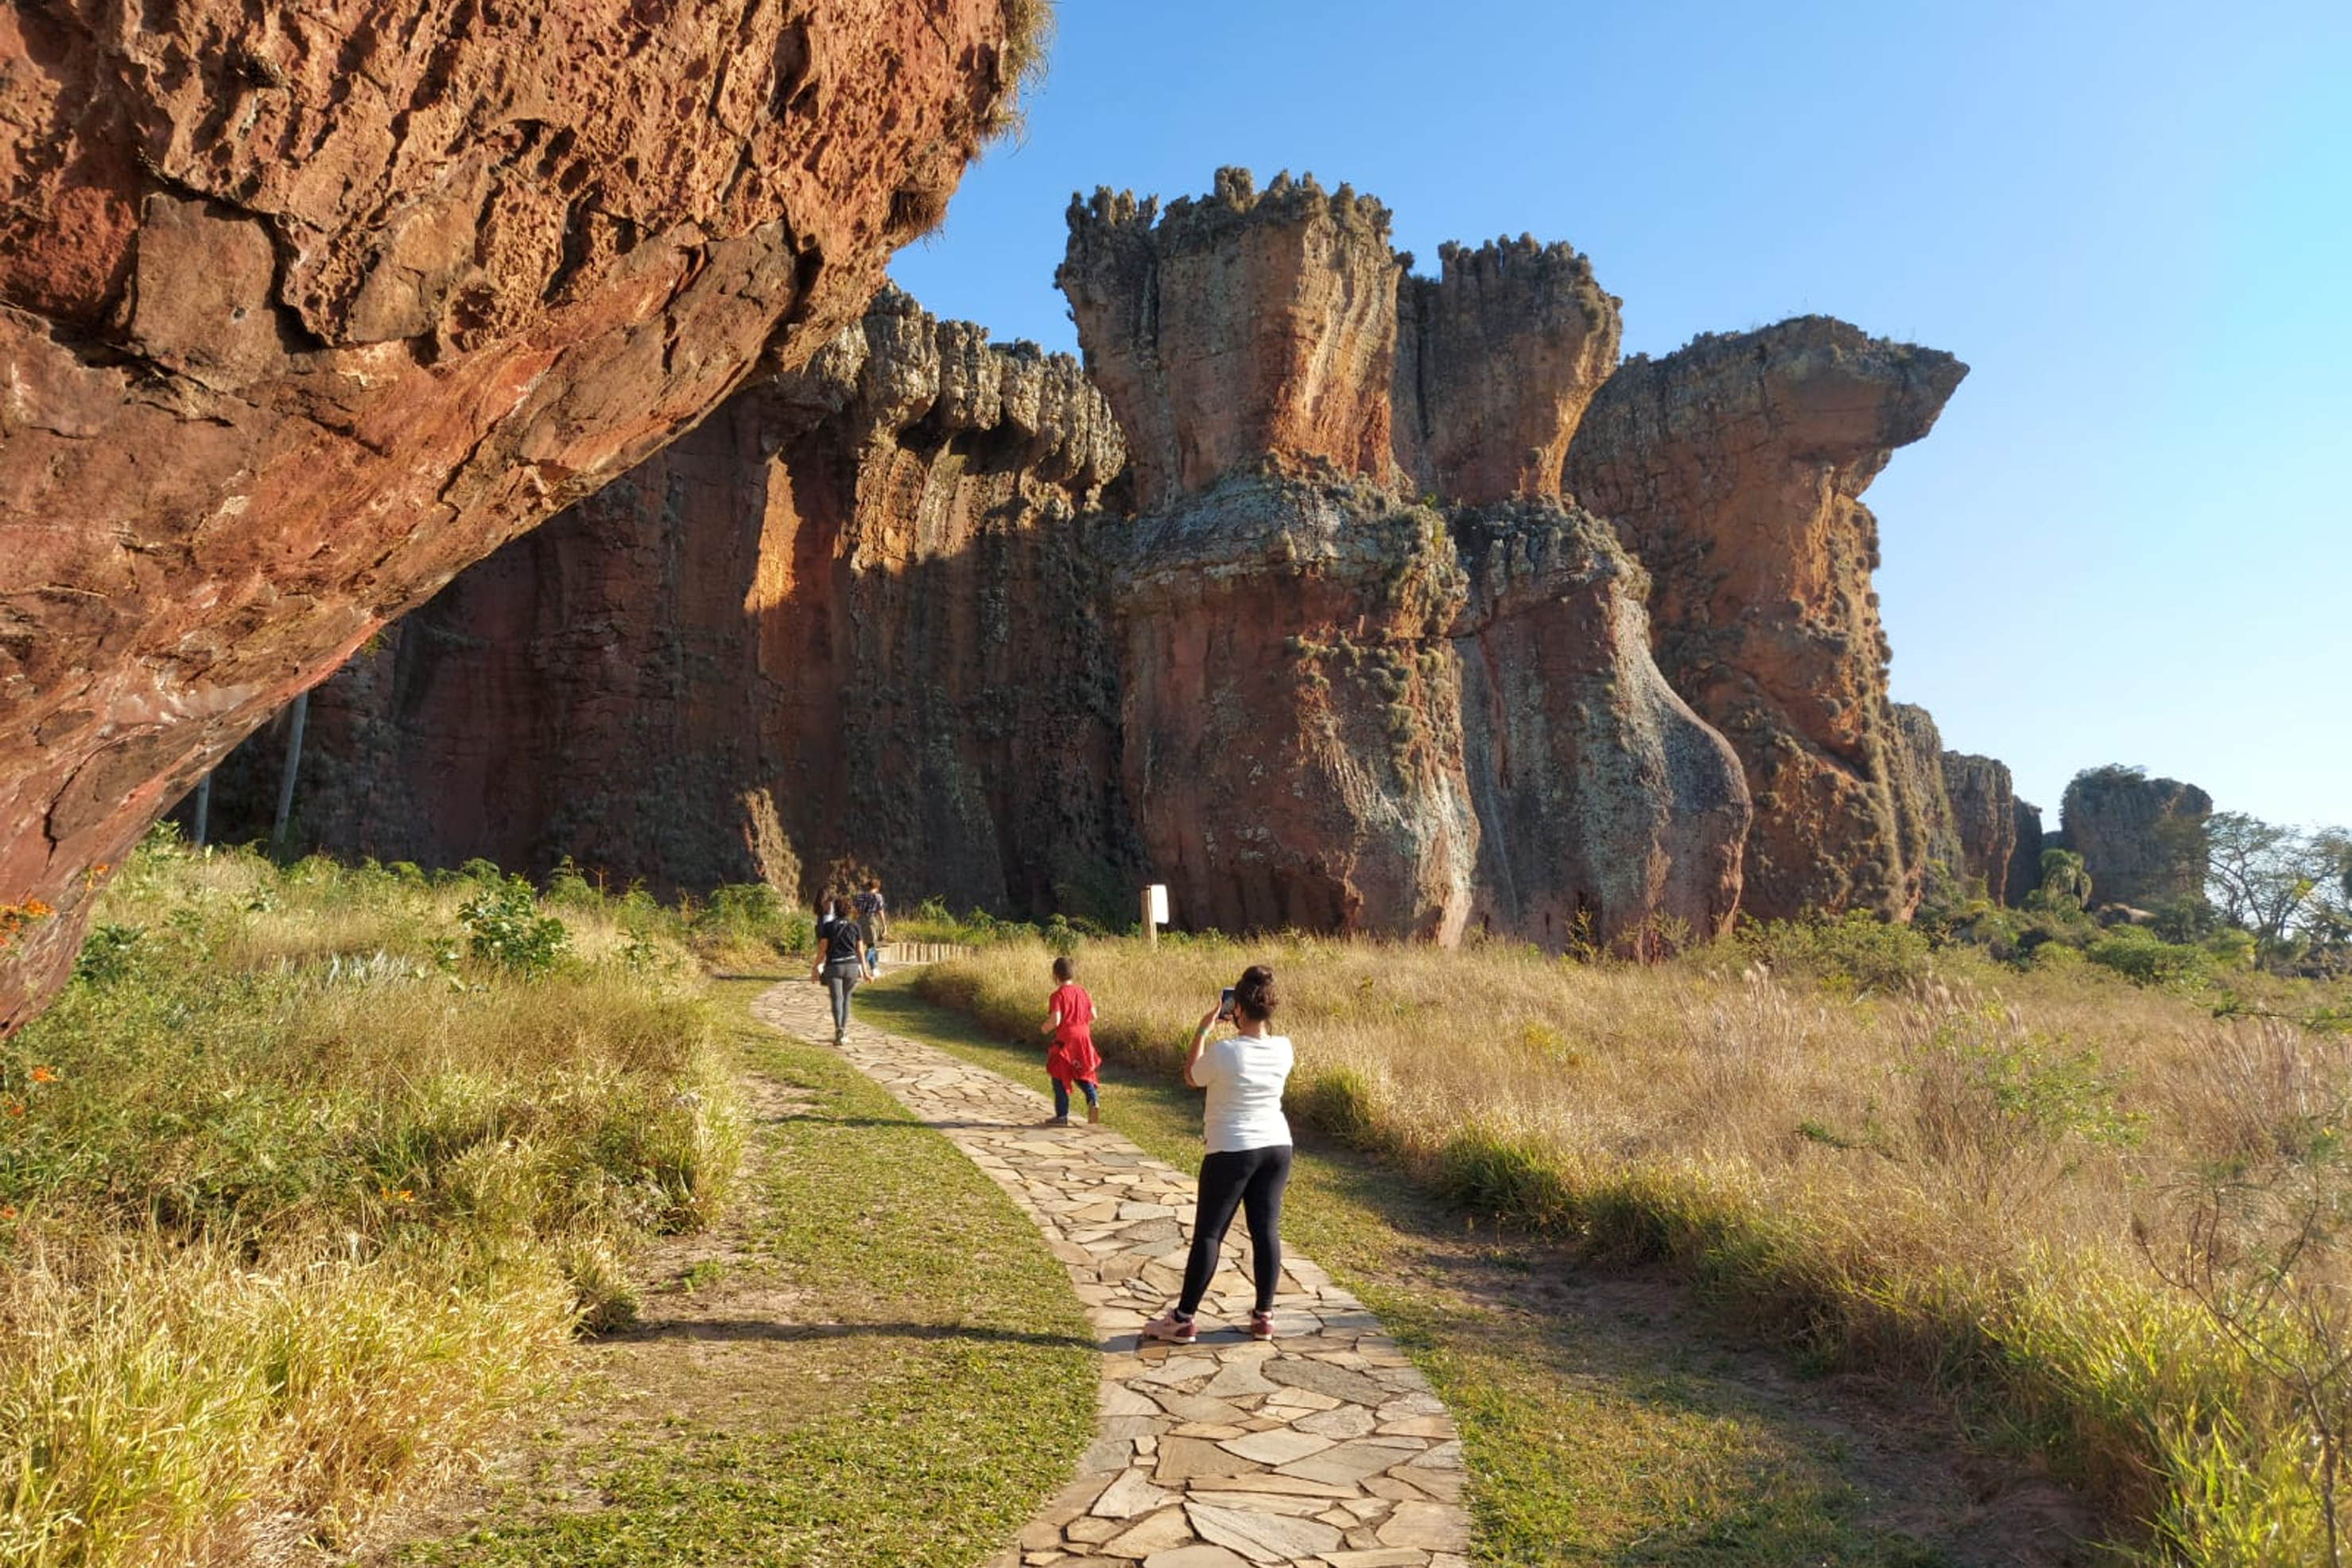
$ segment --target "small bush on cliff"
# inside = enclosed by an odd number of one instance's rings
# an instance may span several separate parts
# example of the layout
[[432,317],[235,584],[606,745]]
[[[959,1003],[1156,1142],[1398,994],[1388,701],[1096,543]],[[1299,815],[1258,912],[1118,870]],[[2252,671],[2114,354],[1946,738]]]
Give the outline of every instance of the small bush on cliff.
[[988,110],[982,127],[983,134],[991,140],[1021,138],[1026,125],[1021,100],[1042,86],[1049,67],[1055,26],[1054,0],[1003,0],[1006,29],[1003,58],[1003,84],[1000,95]]

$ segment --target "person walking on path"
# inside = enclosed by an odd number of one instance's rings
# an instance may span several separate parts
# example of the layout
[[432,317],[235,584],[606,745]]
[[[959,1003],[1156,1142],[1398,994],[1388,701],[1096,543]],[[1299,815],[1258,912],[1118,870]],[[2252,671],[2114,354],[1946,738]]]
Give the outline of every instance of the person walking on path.
[[[1206,1152],[1201,1166],[1192,1238],[1179,1299],[1165,1314],[1142,1325],[1142,1338],[1184,1345],[1196,1338],[1195,1314],[1216,1269],[1223,1242],[1237,1205],[1243,1210],[1252,1243],[1255,1303],[1248,1322],[1251,1338],[1271,1341],[1275,1334],[1271,1310],[1282,1265],[1278,1219],[1293,1157],[1292,1138],[1280,1101],[1294,1059],[1290,1039],[1266,1031],[1277,1004],[1274,973],[1268,966],[1253,964],[1200,1022],[1184,1065],[1185,1082],[1206,1091],[1203,1131]],[[1208,1038],[1218,1021],[1233,1019],[1235,1033],[1212,1044]]]
[[880,948],[887,938],[887,908],[878,878],[869,877],[866,889],[855,896],[854,903],[855,912],[863,929],[866,944],[864,954],[866,967],[871,973],[878,974],[881,958]]
[[849,914],[850,900],[837,891],[826,898],[815,931],[819,950],[814,975],[828,985],[835,1026],[834,1044],[845,1044],[850,1016],[850,996],[859,978],[873,979],[876,973],[866,954],[866,937],[858,921]]
[[1054,1087],[1055,1114],[1051,1125],[1069,1125],[1070,1086],[1075,1082],[1086,1098],[1088,1124],[1100,1122],[1097,1080],[1100,1058],[1091,1037],[1091,1024],[1099,1016],[1088,993],[1076,983],[1076,962],[1066,954],[1055,959],[1052,971],[1057,984],[1048,1000],[1048,1015],[1040,1031],[1055,1037],[1046,1056],[1046,1068]]

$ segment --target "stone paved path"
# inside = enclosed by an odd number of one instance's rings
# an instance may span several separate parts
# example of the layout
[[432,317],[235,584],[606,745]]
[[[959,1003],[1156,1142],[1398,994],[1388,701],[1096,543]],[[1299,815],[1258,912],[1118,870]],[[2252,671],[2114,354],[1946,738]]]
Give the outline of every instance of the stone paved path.
[[[1279,1338],[1270,1344],[1247,1339],[1248,1274],[1238,1217],[1192,1346],[1139,1345],[1137,1330],[1177,1294],[1188,1240],[1195,1179],[1157,1162],[1107,1127],[1047,1128],[1045,1095],[915,1042],[854,1022],[844,1055],[921,1119],[940,1130],[1033,1216],[1065,1265],[1100,1338],[1103,1359],[1099,1429],[1075,1478],[991,1568],[1242,1568],[1285,1563],[1333,1568],[1466,1568],[1469,1533],[1460,1447],[1450,1416],[1369,1311],[1306,1259],[1290,1252],[1275,1310]],[[806,1040],[829,1040],[832,1023],[824,987],[794,981],[765,993],[753,1005],[762,1021]]]

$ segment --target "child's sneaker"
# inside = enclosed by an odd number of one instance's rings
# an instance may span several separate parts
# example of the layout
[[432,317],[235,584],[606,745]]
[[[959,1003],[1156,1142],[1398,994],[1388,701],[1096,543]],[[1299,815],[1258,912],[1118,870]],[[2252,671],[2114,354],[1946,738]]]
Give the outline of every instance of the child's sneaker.
[[1158,1341],[1176,1344],[1191,1344],[1198,1338],[1194,1318],[1180,1315],[1171,1308],[1168,1312],[1145,1323],[1140,1330],[1140,1338],[1149,1341]]
[[1100,1121],[1100,1111],[1098,1104],[1091,1102],[1087,1105],[1087,1121],[1089,1125],[1098,1124]]
[[1275,1330],[1270,1312],[1255,1310],[1251,1314],[1249,1321],[1249,1334],[1252,1339],[1259,1341],[1272,1341],[1275,1337]]

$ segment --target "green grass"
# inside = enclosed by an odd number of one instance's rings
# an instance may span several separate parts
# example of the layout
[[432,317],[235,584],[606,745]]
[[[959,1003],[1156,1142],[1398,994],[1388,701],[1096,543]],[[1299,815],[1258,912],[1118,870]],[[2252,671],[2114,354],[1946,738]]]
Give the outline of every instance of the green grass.
[[403,1560],[436,1568],[518,1568],[724,1563],[949,1565],[982,1561],[1001,1549],[1066,1479],[1093,1432],[1098,1351],[1065,1276],[1029,1219],[954,1148],[830,1052],[791,1041],[751,1023],[743,1011],[765,983],[719,986],[741,1066],[799,1090],[794,1107],[755,1134],[767,1144],[744,1266],[789,1293],[791,1318],[771,1324],[759,1371],[772,1417],[752,1430],[689,1407],[627,1425],[575,1463],[595,1506],[551,1511],[533,1504],[551,1478],[536,1477],[462,1539],[415,1547]]
[[[1334,1274],[1378,1313],[1457,1417],[1473,1474],[1470,1496],[1480,1563],[1775,1565],[1822,1562],[1868,1568],[1930,1568],[1949,1559],[1886,1521],[1886,1508],[1907,1500],[1875,1494],[1834,1429],[1756,1397],[1742,1380],[1695,1362],[1675,1331],[1549,1307],[1548,1277],[1570,1266],[1563,1254],[1521,1238],[1465,1239],[1464,1214],[1405,1186],[1394,1172],[1349,1152],[1307,1147],[1297,1164],[1285,1215],[1285,1238]],[[861,1019],[941,1047],[1022,1082],[1043,1083],[1043,1048],[1007,1041],[969,1017],[926,1001],[896,978],[859,991]],[[1156,1156],[1187,1171],[1200,1161],[1200,1095],[1130,1065],[1105,1068],[1105,1121]]]
[[629,1296],[616,1258],[646,1235],[702,1225],[725,1200],[740,1140],[732,1085],[715,1071],[707,1005],[660,970],[565,947],[528,981],[504,963],[467,962],[459,906],[479,884],[306,862],[281,869],[247,854],[199,855],[159,841],[143,848],[106,892],[77,977],[45,1014],[0,1046],[0,1560],[31,1568],[251,1561],[294,1527],[326,1547],[352,1541],[389,1501],[431,1489],[501,1418],[541,1391],[577,1325],[625,1314]]

